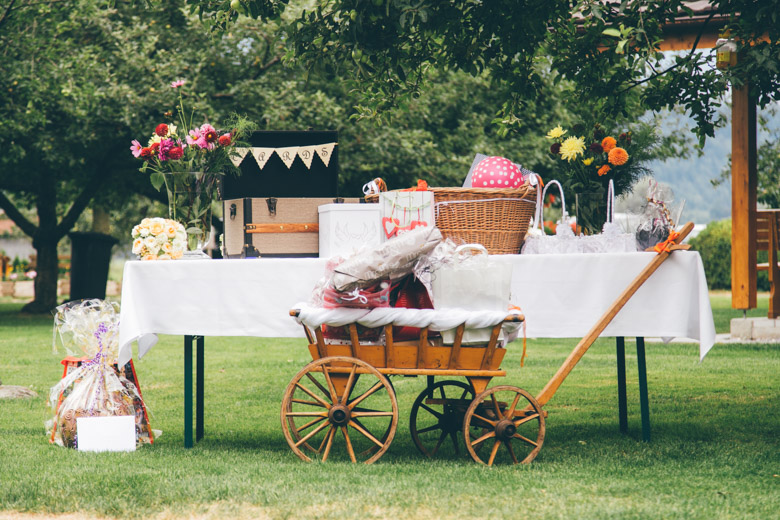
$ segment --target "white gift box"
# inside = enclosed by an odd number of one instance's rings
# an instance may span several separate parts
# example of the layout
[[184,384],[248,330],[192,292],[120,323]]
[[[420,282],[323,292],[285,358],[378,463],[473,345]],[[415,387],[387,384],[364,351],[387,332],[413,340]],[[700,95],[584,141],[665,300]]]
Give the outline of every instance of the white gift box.
[[325,258],[339,255],[348,256],[363,247],[373,247],[381,244],[380,227],[380,205],[367,203],[333,203],[319,206],[319,256]]

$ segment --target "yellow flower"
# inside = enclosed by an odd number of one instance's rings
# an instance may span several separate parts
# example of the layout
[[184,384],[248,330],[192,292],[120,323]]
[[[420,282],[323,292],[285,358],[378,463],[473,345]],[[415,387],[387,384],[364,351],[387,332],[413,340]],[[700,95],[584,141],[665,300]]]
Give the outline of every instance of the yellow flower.
[[560,152],[562,159],[566,160],[570,162],[578,157],[578,155],[583,155],[585,148],[584,139],[580,137],[569,137],[562,142]]
[[591,165],[594,160],[594,158],[590,157],[591,158],[584,159],[583,162],[584,165],[587,166]]
[[556,139],[562,137],[565,133],[566,135],[566,130],[563,130],[561,126],[559,125],[553,129],[548,132],[546,136],[549,139]]

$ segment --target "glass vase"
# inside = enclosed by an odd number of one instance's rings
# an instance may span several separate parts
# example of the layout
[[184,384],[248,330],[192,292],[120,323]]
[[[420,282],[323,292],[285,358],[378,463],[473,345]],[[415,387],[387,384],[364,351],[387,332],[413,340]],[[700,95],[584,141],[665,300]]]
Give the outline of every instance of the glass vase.
[[606,191],[575,193],[575,208],[576,222],[581,234],[590,235],[601,233],[607,218],[607,195]]
[[211,258],[203,251],[209,243],[211,236],[212,205],[216,191],[218,175],[212,173],[204,172],[175,172],[164,175],[169,204],[169,218],[180,222],[185,228],[187,235],[187,250],[184,254],[185,258]]

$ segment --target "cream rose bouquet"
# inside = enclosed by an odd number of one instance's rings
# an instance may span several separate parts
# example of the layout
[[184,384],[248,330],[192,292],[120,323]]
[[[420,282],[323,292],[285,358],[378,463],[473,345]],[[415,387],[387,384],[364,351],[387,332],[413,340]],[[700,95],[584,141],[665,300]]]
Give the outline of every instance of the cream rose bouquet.
[[171,219],[157,218],[145,218],[131,230],[133,241],[132,252],[137,255],[143,260],[165,260],[181,258],[187,247],[187,235],[184,226],[180,223]]

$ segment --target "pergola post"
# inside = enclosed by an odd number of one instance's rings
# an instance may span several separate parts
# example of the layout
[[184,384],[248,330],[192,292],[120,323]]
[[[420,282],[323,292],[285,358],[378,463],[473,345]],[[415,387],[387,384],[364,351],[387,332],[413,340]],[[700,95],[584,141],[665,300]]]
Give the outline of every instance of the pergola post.
[[732,309],[745,309],[756,308],[756,248],[757,170],[756,115],[756,101],[749,91],[747,83],[738,88],[732,88],[732,232],[731,269],[732,291]]

